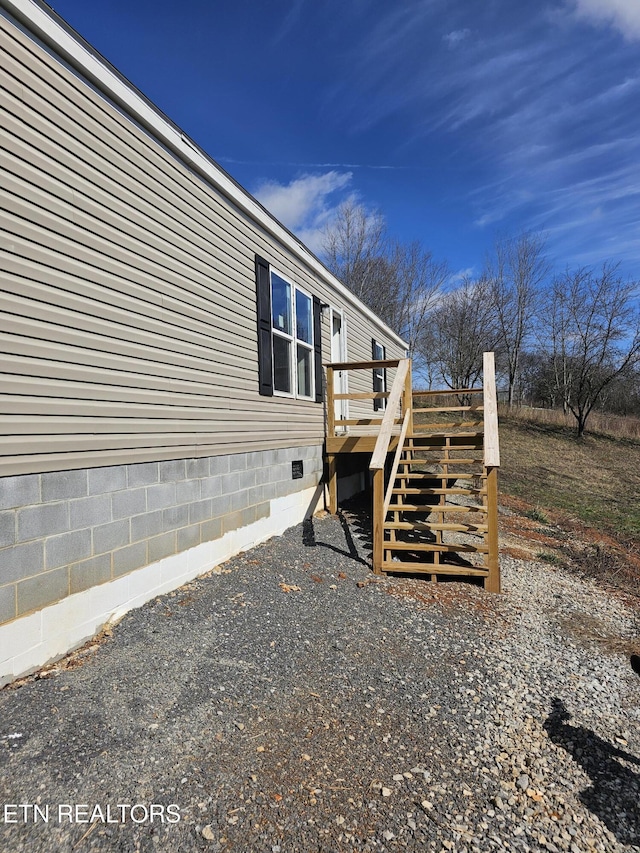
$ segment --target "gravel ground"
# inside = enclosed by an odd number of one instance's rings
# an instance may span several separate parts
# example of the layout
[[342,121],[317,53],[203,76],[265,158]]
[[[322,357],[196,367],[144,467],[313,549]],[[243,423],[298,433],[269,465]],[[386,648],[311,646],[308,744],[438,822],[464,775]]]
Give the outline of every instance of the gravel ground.
[[501,557],[505,595],[493,596],[471,585],[391,577],[378,580],[371,574],[366,546],[342,518],[318,518],[226,563],[221,569],[130,614],[97,642],[38,676],[0,692],[0,795],[4,803],[30,806],[7,812],[11,822],[0,826],[2,851],[259,851],[263,853],[408,850],[463,851],[640,851],[640,680],[630,671],[627,655],[639,632],[632,601],[546,564]]

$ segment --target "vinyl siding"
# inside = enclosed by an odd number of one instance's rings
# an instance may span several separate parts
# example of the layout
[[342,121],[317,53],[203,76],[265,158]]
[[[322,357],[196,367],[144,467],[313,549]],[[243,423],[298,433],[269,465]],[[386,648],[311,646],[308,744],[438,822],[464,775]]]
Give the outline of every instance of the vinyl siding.
[[[0,418],[0,476],[15,474],[270,449],[321,442],[324,434],[324,407],[314,402],[258,395],[254,256],[257,252],[301,287],[345,312],[349,360],[369,360],[372,336],[386,346],[389,357],[402,354],[397,343],[224,195],[4,15],[0,13],[0,152],[2,188],[0,195],[0,335],[2,407]],[[371,390],[370,374],[350,377],[350,390]],[[330,327],[322,321],[324,361],[330,360]],[[357,406],[370,417],[372,406]]]

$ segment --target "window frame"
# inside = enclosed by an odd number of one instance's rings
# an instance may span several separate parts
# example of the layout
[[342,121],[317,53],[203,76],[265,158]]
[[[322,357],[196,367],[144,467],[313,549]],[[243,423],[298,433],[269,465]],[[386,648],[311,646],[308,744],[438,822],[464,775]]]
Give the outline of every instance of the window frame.
[[[315,385],[315,350],[314,305],[313,295],[304,288],[294,283],[288,276],[283,274],[277,269],[269,265],[269,293],[272,309],[270,320],[271,338],[273,396],[316,402]],[[291,334],[282,331],[273,325],[273,274],[290,286],[290,298]],[[290,346],[289,366],[292,390],[288,392],[276,389],[275,362],[273,342],[274,336],[278,337],[288,342]],[[297,295],[299,291],[309,302],[309,327],[311,342],[305,341],[297,337]],[[306,395],[299,392],[298,381],[298,364],[297,360],[298,346],[302,347],[310,353],[310,367],[309,371],[310,385],[310,394]]]
[[[294,310],[293,318],[294,340],[294,349],[293,358],[295,371],[296,385],[296,398],[313,401],[315,401],[315,353],[314,346],[315,342],[314,315],[314,307],[313,296],[303,288],[295,285],[292,299]],[[305,341],[297,337],[297,293],[301,294],[308,300],[309,306],[309,311],[308,318],[309,322],[310,342]],[[309,396],[299,393],[298,380],[298,360],[297,358],[299,345],[310,353],[309,372],[309,385],[310,391]]]
[[[373,373],[373,389],[374,393],[387,393],[387,373],[385,368],[374,368]],[[386,360],[386,347],[378,342],[375,338],[372,338],[372,354],[373,360]],[[373,407],[374,411],[385,411],[387,402],[386,398],[373,399]],[[382,352],[381,358],[376,358],[376,347]]]

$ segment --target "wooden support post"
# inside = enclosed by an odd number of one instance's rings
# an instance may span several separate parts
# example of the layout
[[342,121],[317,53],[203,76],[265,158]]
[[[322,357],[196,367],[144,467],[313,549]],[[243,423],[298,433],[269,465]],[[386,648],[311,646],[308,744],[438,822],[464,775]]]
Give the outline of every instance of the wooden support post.
[[484,586],[487,591],[497,593],[501,591],[498,545],[498,467],[492,466],[486,468],[487,514],[487,520],[488,532],[487,536],[488,552],[488,565],[489,573],[485,580]]
[[373,471],[373,570],[375,574],[383,574],[382,563],[383,563],[384,545],[383,509],[384,501],[384,468],[374,469]]
[[409,422],[407,431],[409,435],[413,435],[413,422],[412,379],[411,361],[409,360],[407,372],[405,380],[403,399],[403,416],[406,411],[410,412]]
[[329,502],[329,511],[332,515],[336,514],[338,509],[337,490],[337,456],[331,453],[328,457],[328,480]]
[[327,437],[331,438],[335,437],[335,388],[334,369],[331,365],[326,367],[326,400],[327,410],[326,414],[327,432]]

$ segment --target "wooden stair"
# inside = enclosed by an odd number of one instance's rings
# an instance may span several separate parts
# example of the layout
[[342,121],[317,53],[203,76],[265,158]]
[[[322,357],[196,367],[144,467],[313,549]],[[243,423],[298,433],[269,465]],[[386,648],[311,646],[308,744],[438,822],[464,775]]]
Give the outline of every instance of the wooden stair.
[[[407,572],[429,575],[433,581],[440,575],[450,575],[489,578],[488,516],[486,474],[483,463],[484,431],[461,431],[456,423],[450,431],[443,431],[438,423],[438,432],[414,431],[405,437],[383,522],[383,548],[381,570],[385,572]],[[448,411],[455,411],[457,407],[447,407]]]
[[[326,443],[329,507],[333,514],[338,509],[337,456],[343,453],[371,453],[369,468],[372,486],[373,546],[372,563],[374,573],[398,572],[429,575],[435,582],[441,575],[481,577],[487,591],[500,592],[497,477],[500,463],[494,353],[483,354],[483,388],[474,388],[413,391],[410,358],[327,364],[327,426]],[[373,371],[373,392],[369,381],[350,392],[343,390],[335,394],[335,380],[345,371]],[[349,417],[342,410],[336,418],[336,401],[352,400],[358,417]],[[386,385],[386,370],[394,376],[389,391]],[[362,408],[373,400],[372,418]],[[415,401],[426,399],[428,405],[416,408]],[[384,371],[383,391],[378,385]]]

